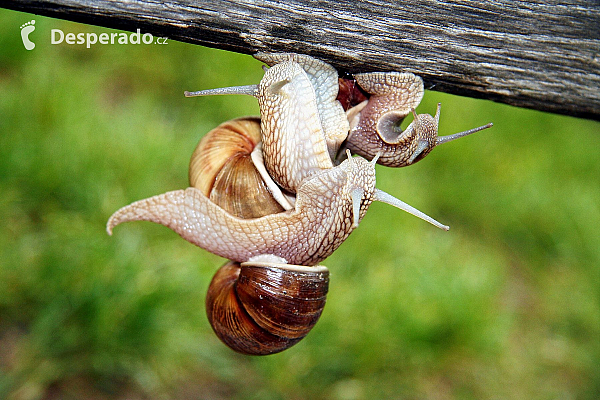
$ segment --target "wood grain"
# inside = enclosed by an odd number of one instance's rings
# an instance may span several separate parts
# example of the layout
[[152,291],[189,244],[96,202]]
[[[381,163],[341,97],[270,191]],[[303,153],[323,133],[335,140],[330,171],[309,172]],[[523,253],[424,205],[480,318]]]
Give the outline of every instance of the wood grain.
[[85,0],[11,1],[0,1],[1,7],[107,27],[133,31],[137,29],[175,40],[250,54],[260,51],[305,53],[327,61],[342,71],[355,72],[399,70],[413,72],[422,76],[428,88],[450,93],[493,100],[522,107],[600,120],[600,3],[596,0],[544,1],[489,1],[367,0],[363,1],[273,0],[131,1]]

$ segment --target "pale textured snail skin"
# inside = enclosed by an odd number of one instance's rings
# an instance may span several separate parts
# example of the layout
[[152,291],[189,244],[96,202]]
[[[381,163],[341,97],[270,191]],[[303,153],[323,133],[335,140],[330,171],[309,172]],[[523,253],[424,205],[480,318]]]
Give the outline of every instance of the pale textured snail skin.
[[372,96],[367,100],[348,111],[348,118],[350,122],[350,132],[345,146],[355,153],[359,154],[368,159],[372,159],[376,154],[380,155],[378,163],[385,166],[398,167],[408,165],[411,157],[417,149],[420,141],[437,136],[437,124],[434,129],[428,124],[420,124],[413,122],[403,133],[399,128],[400,123],[418,106],[422,99],[424,91],[422,79],[411,73],[377,73],[358,74],[354,76],[359,86]]
[[[256,53],[254,57],[270,66],[289,61],[296,63],[305,71],[307,80],[303,77],[299,84],[306,86],[305,92],[310,90],[310,97],[314,96],[320,122],[330,157],[333,161],[347,136],[350,128],[344,109],[336,98],[339,90],[338,73],[331,65],[309,56],[291,53]],[[298,96],[301,106],[308,99]]]
[[315,173],[333,166],[331,154],[328,144],[329,141],[340,142],[335,136],[347,137],[348,124],[340,104],[338,104],[338,113],[332,124],[325,130],[321,120],[321,113],[331,109],[320,107],[317,102],[317,97],[310,77],[298,62],[284,61],[266,70],[265,74],[258,85],[213,89],[190,93],[185,91],[186,96],[230,94],[248,94],[257,98],[261,115],[262,151],[264,158],[264,163],[269,175],[281,188],[290,193],[295,193],[302,182],[308,177]]
[[212,202],[199,190],[192,187],[163,194],[135,202],[122,208],[113,214],[107,224],[107,230],[110,235],[114,227],[123,222],[141,220],[151,221],[168,227],[190,242],[215,254],[234,261],[244,262],[261,255],[275,255],[290,264],[313,266],[331,255],[348,236],[363,217],[372,201],[377,199],[375,192],[375,169],[373,164],[357,157],[345,161],[337,167],[322,171],[305,180],[298,190],[294,210],[252,219],[243,219],[233,216]]
[[[412,213],[443,229],[449,229],[411,207],[375,188],[375,166],[361,157],[350,158],[333,168],[311,80],[300,64],[293,61],[285,61],[269,68],[258,86],[242,89],[258,98],[261,111],[261,125],[264,161],[272,177],[284,188],[296,194],[295,207],[288,211],[252,219],[238,218],[212,202],[202,191],[194,187],[170,192],[135,202],[115,212],[107,222],[107,232],[111,234],[114,227],[123,222],[139,220],[152,221],[169,227],[190,242],[211,252],[234,261],[245,262],[260,256],[274,256],[287,263],[301,265],[315,265],[330,255],[343,242],[362,219],[372,201],[383,201]],[[218,89],[219,94],[234,92]]]
[[[269,68],[258,86],[257,98],[261,112],[261,129],[263,133],[263,150],[265,165],[271,177],[285,190],[294,193],[305,179],[315,173],[333,166],[327,143],[327,137],[321,121],[314,88],[306,72],[297,62],[285,61]],[[341,124],[343,129],[347,129],[347,125]],[[344,122],[345,117],[338,120]]]
[[238,352],[251,355],[267,355],[282,351],[294,345],[307,335],[317,322],[324,308],[329,284],[329,271],[324,266],[308,267],[287,265],[252,263],[241,264],[234,262],[229,262],[220,268],[212,279],[206,298],[206,312],[212,327],[219,338],[232,349]]
[[[275,256],[290,264],[314,265],[329,256],[348,236],[361,220],[372,201],[382,200],[416,214],[416,210],[375,189],[375,169],[373,164],[360,157],[349,158],[336,167],[332,166],[310,78],[297,62],[285,61],[268,69],[258,86],[249,90],[258,99],[261,110],[261,124],[265,165],[276,182],[296,195],[295,209],[254,219],[241,219],[232,215],[211,201],[199,190],[193,187],[164,194],[136,202],[117,211],[107,222],[107,230],[111,235],[113,227],[123,222],[138,220],[152,221],[167,226],[192,243],[222,257],[235,261],[244,262],[259,256]],[[449,229],[425,216],[419,216],[444,229]]]
[[[370,160],[379,155],[377,163],[390,167],[402,167],[411,165],[422,159],[433,150],[436,146],[479,131],[491,127],[492,123],[453,135],[438,137],[440,107],[439,103],[435,116],[427,114],[418,114],[414,111],[421,101],[424,93],[422,78],[410,73],[388,72],[375,72],[354,75],[357,84],[370,95],[368,99],[347,110],[347,115],[350,122],[350,131],[344,147]],[[399,127],[402,122],[411,112],[415,119],[403,130]]]
[[[298,151],[300,161],[310,161],[319,168],[330,168],[328,161],[323,156],[322,137],[331,160],[338,163],[345,158],[345,148],[369,160],[378,157],[377,163],[389,167],[401,167],[411,165],[425,157],[434,147],[492,126],[491,124],[448,136],[438,137],[439,115],[440,106],[434,116],[427,114],[416,114],[415,110],[423,98],[424,88],[422,79],[411,73],[389,72],[374,72],[354,75],[355,82],[368,95],[364,101],[347,110],[347,118],[342,117],[344,99],[337,96],[340,88],[344,89],[343,82],[338,79],[337,71],[330,65],[309,56],[290,53],[269,54],[259,53],[254,57],[272,66],[278,67],[277,73],[261,82],[257,97],[261,106],[262,128],[266,131],[274,130],[278,134],[266,134],[266,152],[272,152],[268,138],[278,138],[293,148],[304,143],[316,144],[314,153],[305,159]],[[266,166],[273,178],[285,189],[293,192],[295,184],[301,181],[301,177],[289,182],[289,177],[302,175],[284,166],[286,160],[265,157]],[[287,86],[286,100],[279,111],[273,114],[270,102],[260,101],[267,98],[265,88],[286,79],[294,83]],[[411,112],[415,118],[404,130],[400,129],[400,125]],[[315,111],[319,115],[320,128],[315,117]],[[281,121],[273,121],[272,115],[276,115]],[[307,132],[307,137],[298,133]],[[300,165],[291,160],[291,165]],[[307,165],[307,171],[312,167]]]

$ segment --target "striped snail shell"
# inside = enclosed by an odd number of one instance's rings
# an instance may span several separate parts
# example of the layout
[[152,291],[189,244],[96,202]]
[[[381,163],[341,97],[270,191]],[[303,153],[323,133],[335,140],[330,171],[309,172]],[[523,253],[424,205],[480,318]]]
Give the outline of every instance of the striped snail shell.
[[219,338],[232,349],[238,352],[251,355],[267,355],[282,351],[294,345],[307,335],[317,322],[325,305],[329,281],[329,270],[322,266],[309,267],[283,264],[250,262],[240,263],[230,261],[219,269],[213,278],[206,296],[206,312],[212,327]]
[[[265,172],[260,171],[264,170],[259,151],[255,151],[261,142],[260,119],[255,117],[247,117],[231,120],[221,124],[206,134],[199,142],[190,160],[189,173],[190,186],[198,188],[212,201],[233,215],[242,218],[256,218],[267,215],[281,212],[292,207],[290,203],[291,197],[281,199],[281,191]],[[279,194],[279,202],[273,195],[274,191]]]

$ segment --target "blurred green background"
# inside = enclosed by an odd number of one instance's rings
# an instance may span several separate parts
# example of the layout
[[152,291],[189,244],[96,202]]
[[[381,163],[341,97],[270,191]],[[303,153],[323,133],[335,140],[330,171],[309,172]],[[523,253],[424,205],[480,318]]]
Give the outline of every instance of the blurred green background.
[[[434,114],[437,101],[442,103],[440,134],[449,134],[494,121],[494,128],[443,146],[414,166],[397,170],[378,167],[378,186],[452,227],[448,233],[384,204],[374,204],[357,230],[325,263],[332,273],[328,303],[319,323],[301,343],[282,353],[262,358],[238,355],[219,342],[205,318],[204,297],[213,272],[225,261],[189,244],[165,227],[149,223],[130,223],[117,228],[113,237],[105,235],[105,222],[114,210],[135,200],[187,186],[187,162],[200,136],[227,119],[259,113],[251,97],[231,96],[185,99],[182,91],[257,83],[262,75],[261,64],[250,57],[171,41],[166,45],[50,45],[50,30],[103,33],[111,30],[0,9],[0,398],[13,399],[595,399],[600,397],[600,123],[428,91],[418,111]],[[20,26],[33,18],[37,21],[30,37],[37,47],[27,52],[21,43]]]

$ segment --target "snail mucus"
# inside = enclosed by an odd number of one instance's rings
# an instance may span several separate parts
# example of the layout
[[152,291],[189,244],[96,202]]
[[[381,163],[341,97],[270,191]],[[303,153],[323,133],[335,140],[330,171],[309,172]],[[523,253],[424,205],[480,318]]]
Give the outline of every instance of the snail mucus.
[[[333,253],[359,224],[373,200],[385,202],[421,218],[444,230],[450,229],[414,208],[375,187],[375,164],[407,166],[423,158],[436,145],[485,128],[489,125],[455,135],[438,137],[439,106],[435,116],[414,113],[423,95],[422,80],[411,73],[375,73],[354,75],[362,95],[340,99],[343,82],[333,67],[312,57],[295,54],[261,54],[255,56],[269,66],[259,84],[186,93],[187,97],[224,94],[244,94],[256,97],[260,108],[260,118],[250,117],[235,119],[221,124],[203,137],[192,155],[189,172],[190,187],[137,201],[116,211],[108,220],[107,231],[111,235],[114,227],[123,222],[144,220],[166,225],[186,240],[229,261],[217,271],[208,289],[206,307],[208,318],[217,336],[232,349],[245,354],[260,355],[272,354],[289,348],[307,335],[321,315],[328,290],[329,270],[318,264]],[[397,127],[410,112],[415,120],[401,133]]]

